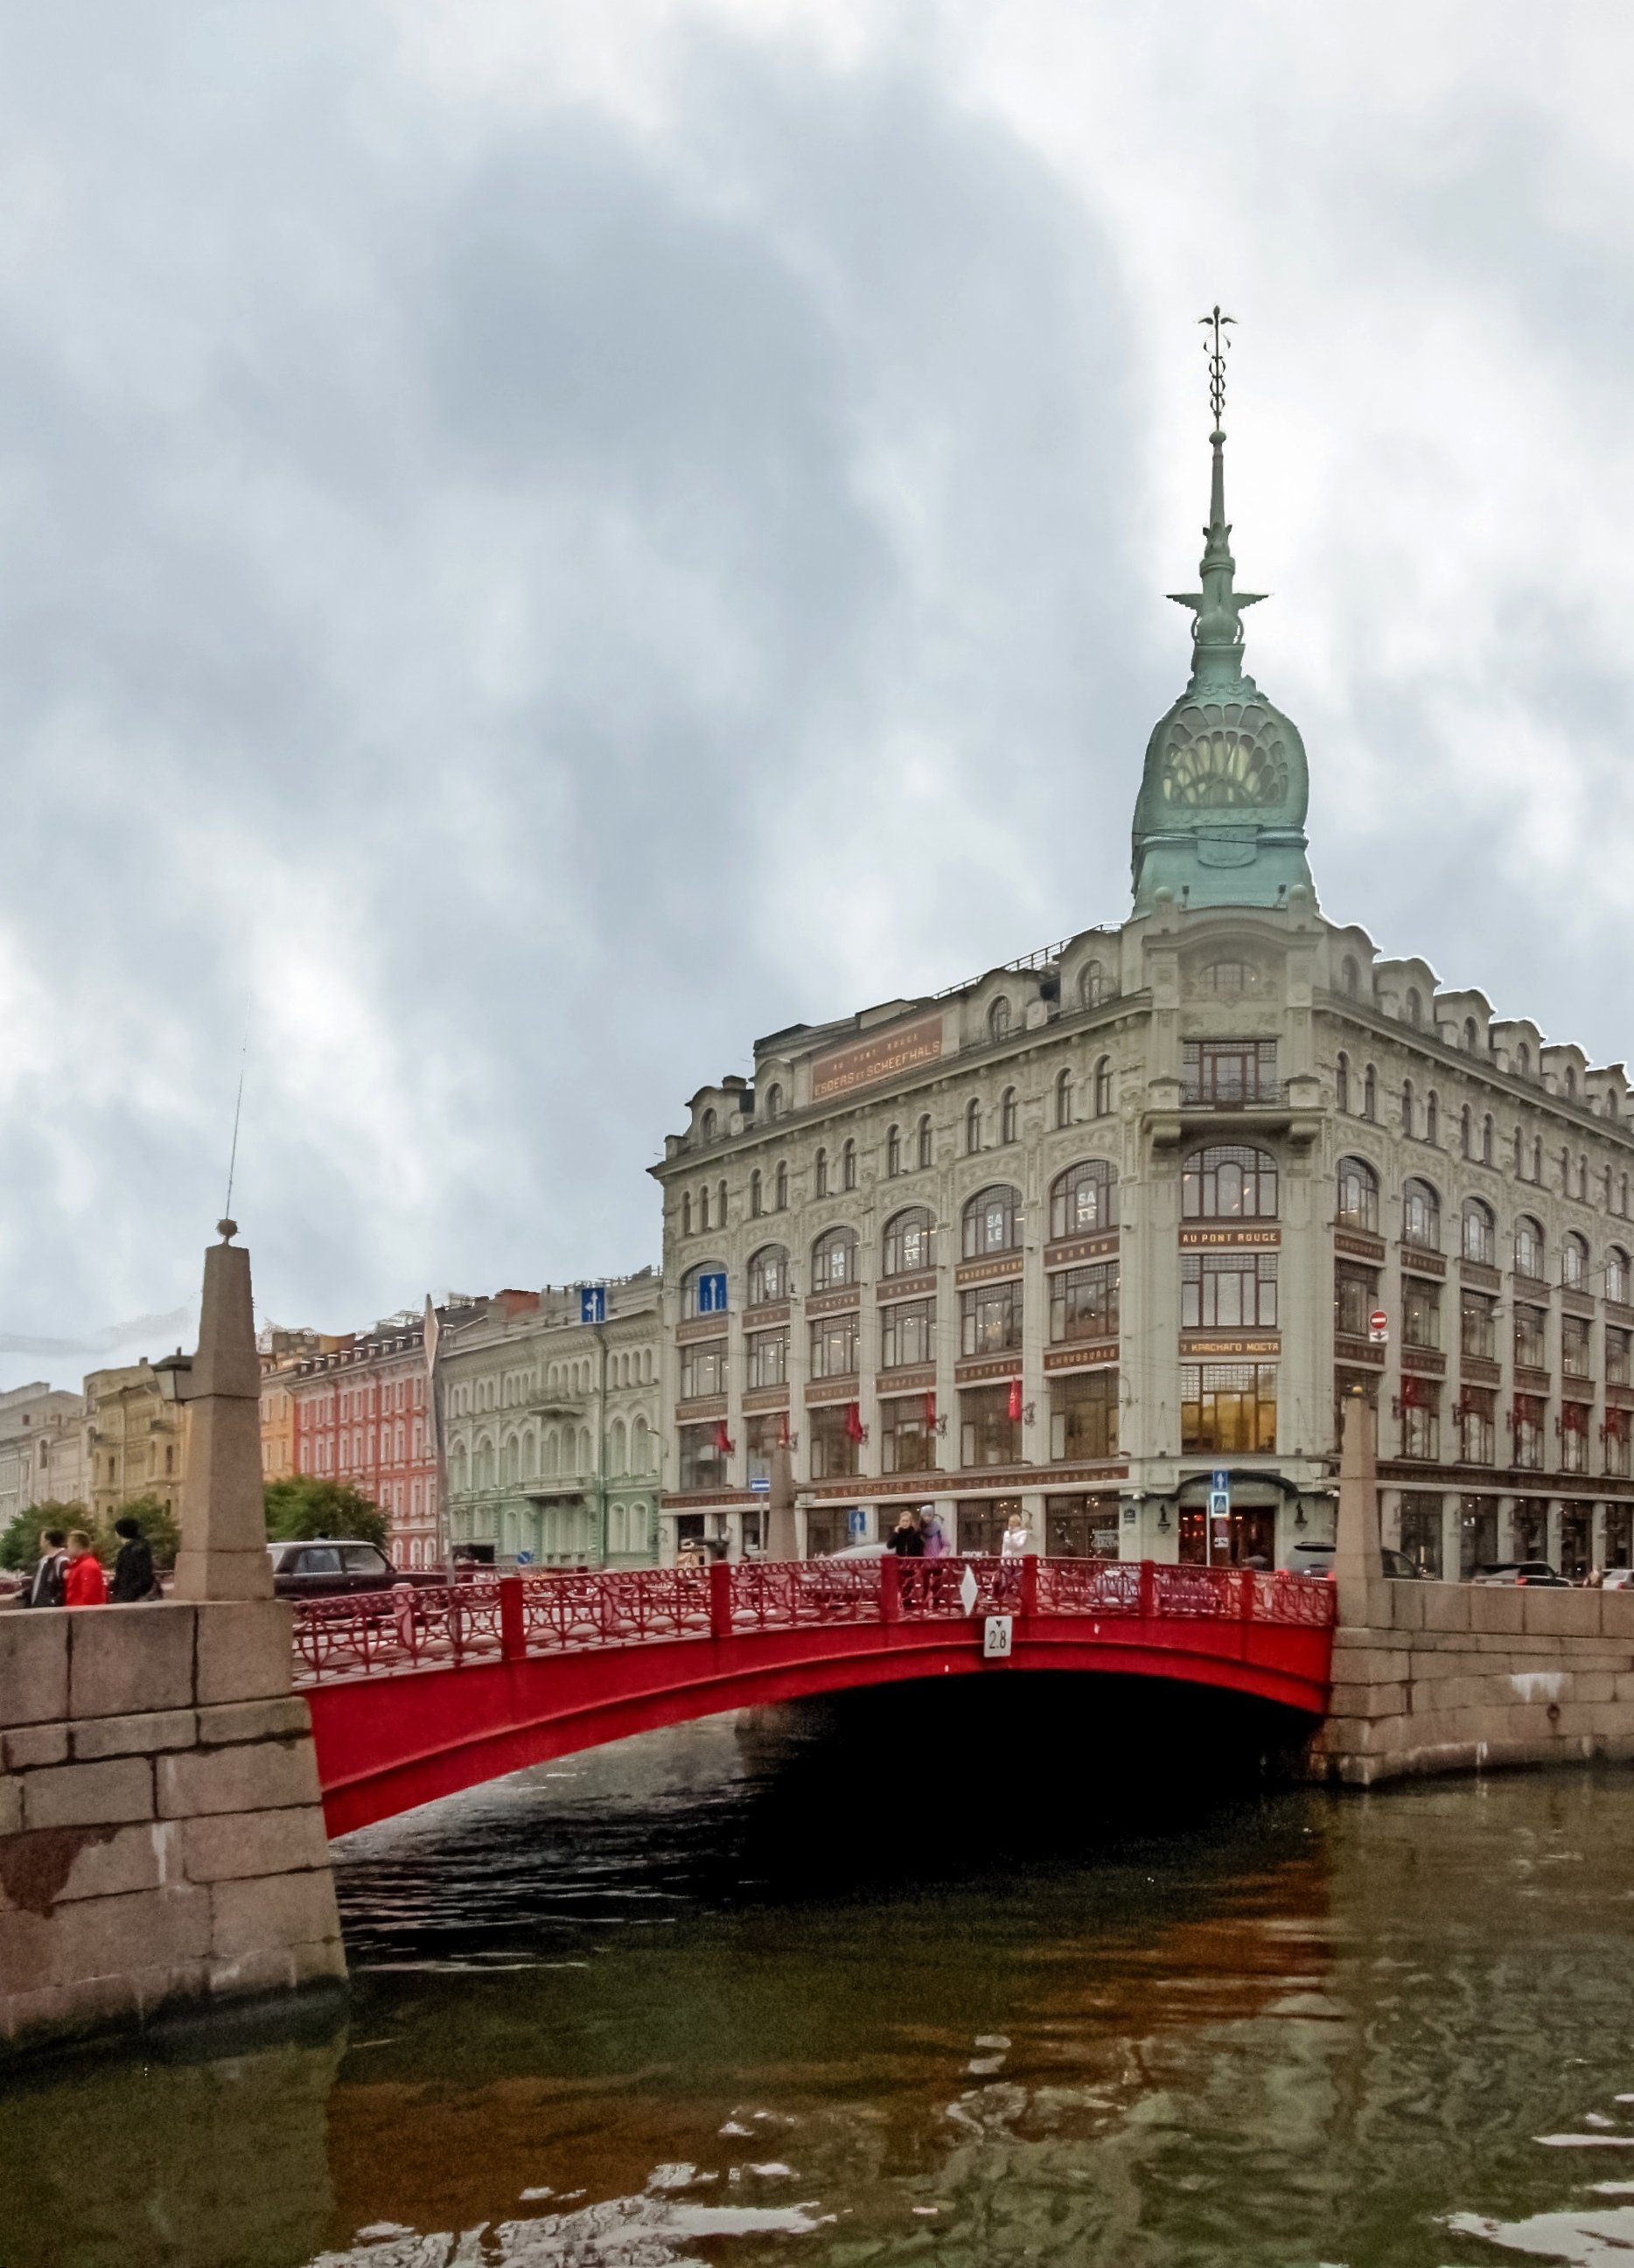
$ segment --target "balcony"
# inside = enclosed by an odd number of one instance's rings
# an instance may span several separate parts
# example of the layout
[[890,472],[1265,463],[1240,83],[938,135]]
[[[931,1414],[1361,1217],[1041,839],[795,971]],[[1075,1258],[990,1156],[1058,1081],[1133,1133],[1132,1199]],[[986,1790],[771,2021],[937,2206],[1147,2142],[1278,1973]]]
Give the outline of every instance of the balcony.
[[1321,1126],[1321,1088],[1314,1075],[1299,1074],[1286,1080],[1258,1076],[1229,1084],[1178,1077],[1155,1077],[1149,1082],[1143,1125],[1157,1147],[1173,1146],[1196,1139],[1205,1128],[1221,1139],[1259,1135],[1286,1135],[1296,1145],[1307,1146],[1315,1140]]

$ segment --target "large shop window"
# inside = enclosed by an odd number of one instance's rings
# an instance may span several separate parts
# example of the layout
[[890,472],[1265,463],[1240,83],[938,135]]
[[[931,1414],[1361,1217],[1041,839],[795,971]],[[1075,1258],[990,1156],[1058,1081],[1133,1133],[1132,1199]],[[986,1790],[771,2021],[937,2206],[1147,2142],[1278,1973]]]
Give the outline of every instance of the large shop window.
[[1277,1321],[1277,1255],[1274,1252],[1232,1252],[1181,1254],[1181,1326],[1187,1329],[1249,1327],[1275,1328]]
[[1336,1204],[1337,1219],[1340,1226],[1375,1233],[1379,1226],[1379,1179],[1373,1167],[1361,1159],[1347,1158],[1341,1160],[1337,1171]]
[[1485,1466],[1494,1465],[1496,1454],[1496,1395],[1493,1390],[1463,1387],[1455,1413],[1459,1432],[1459,1453],[1463,1462]]
[[1422,1576],[1439,1580],[1442,1572],[1442,1500],[1440,1496],[1407,1491],[1402,1498],[1400,1550],[1411,1560]]
[[880,1368],[888,1370],[928,1365],[934,1360],[934,1300],[929,1299],[889,1304],[881,1310],[881,1339]]
[[858,1320],[855,1311],[839,1315],[816,1319],[810,1323],[810,1376],[814,1379],[854,1375],[857,1371]]
[[1514,1400],[1513,1417],[1515,1465],[1521,1469],[1540,1470],[1543,1468],[1547,1403],[1542,1398],[1518,1394]]
[[788,1379],[789,1332],[786,1328],[746,1335],[746,1385],[751,1391],[784,1385]]
[[1119,1557],[1119,1503],[1116,1496],[1058,1492],[1045,1498],[1045,1549],[1049,1557],[1114,1559]]
[[1542,1232],[1538,1223],[1529,1216],[1522,1215],[1517,1219],[1514,1243],[1514,1271],[1518,1276],[1535,1281],[1543,1281],[1545,1248]]
[[1439,1431],[1441,1391],[1439,1382],[1411,1374],[1403,1377],[1398,1402],[1401,1427],[1401,1457],[1431,1462],[1439,1459],[1440,1451]]
[[1418,1248],[1439,1252],[1440,1247],[1440,1207],[1439,1195],[1427,1182],[1411,1177],[1402,1186],[1402,1242]]
[[933,1222],[931,1213],[922,1205],[898,1212],[887,1225],[883,1239],[882,1275],[887,1278],[925,1270],[934,1264]]
[[1277,1101],[1277,1043],[1273,1041],[1207,1040],[1182,1042],[1182,1101],[1187,1104],[1227,1108]]
[[1188,1219],[1275,1219],[1277,1212],[1277,1171],[1274,1158],[1257,1148],[1242,1145],[1213,1145],[1191,1154],[1182,1168],[1182,1217]]
[[882,1471],[886,1474],[933,1471],[936,1468],[935,1436],[924,1395],[883,1399],[879,1405],[881,1444]]
[[1467,1289],[1461,1292],[1461,1353],[1465,1357],[1492,1362],[1498,1359],[1496,1298]]
[[1590,1322],[1586,1319],[1570,1315],[1563,1317],[1561,1324],[1561,1368],[1564,1377],[1586,1381],[1593,1376]]
[[1336,1264],[1335,1290],[1335,1329],[1338,1335],[1359,1339],[1367,1336],[1370,1315],[1378,1304],[1379,1277],[1377,1271],[1345,1263]]
[[1052,1240],[1112,1228],[1117,1222],[1117,1179],[1115,1170],[1107,1160],[1096,1159],[1079,1162],[1059,1175],[1052,1185],[1050,1233]]
[[1462,1217],[1462,1256],[1470,1262],[1488,1266],[1496,1265],[1496,1223],[1491,1208],[1480,1199],[1471,1198],[1465,1201]]
[[1118,1451],[1119,1373],[1115,1366],[1073,1374],[1052,1381],[1050,1392],[1050,1458],[1056,1462],[1116,1457]]
[[1008,1383],[997,1387],[966,1389],[960,1395],[961,1468],[968,1469],[1015,1464],[1020,1460],[1022,1422],[1010,1416],[1012,1392]]
[[1277,1368],[1276,1365],[1233,1364],[1181,1365],[1181,1454],[1274,1451],[1276,1446]]
[[1021,1347],[1022,1340],[1022,1286],[1019,1280],[1012,1279],[998,1284],[979,1285],[961,1293],[961,1351],[965,1357],[998,1354]]
[[1579,1291],[1586,1289],[1589,1269],[1588,1249],[1586,1240],[1575,1232],[1569,1232],[1563,1240],[1561,1280],[1564,1287]]
[[1440,1346],[1440,1285],[1406,1277],[1402,1284],[1402,1344],[1416,1348],[1438,1351]]
[[964,1205],[962,1219],[962,1255],[967,1261],[1019,1249],[1020,1242],[1020,1192],[1012,1185],[991,1185],[977,1192]]
[[779,1245],[762,1247],[752,1256],[748,1268],[748,1305],[751,1308],[784,1300],[789,1296],[788,1256],[786,1248]]
[[1114,1262],[1056,1272],[1050,1277],[1050,1338],[1053,1344],[1115,1337],[1119,1330],[1119,1263]]
[[821,1406],[806,1411],[806,1427],[810,1447],[810,1476],[813,1481],[854,1476],[858,1469],[857,1444],[849,1418],[849,1405],[840,1403]]
[[683,1344],[680,1351],[680,1398],[687,1400],[725,1394],[727,1389],[727,1340],[722,1339]]
[[681,1425],[679,1429],[679,1487],[683,1491],[725,1486],[726,1480],[726,1459],[719,1445],[719,1431],[716,1424]]
[[1495,1498],[1467,1494],[1461,1498],[1459,1518],[1459,1580],[1468,1582],[1477,1567],[1498,1561],[1498,1507]]
[[1514,1307],[1514,1363],[1520,1368],[1541,1370],[1548,1367],[1547,1329],[1548,1312],[1542,1308],[1519,1303]]
[[[1628,1305],[1630,1297],[1630,1265],[1628,1255],[1620,1248],[1614,1245],[1608,1248],[1605,1279],[1605,1297],[1608,1301],[1621,1305]],[[1609,1185],[1607,1202],[1609,1207]]]
[[837,1225],[817,1238],[812,1248],[811,1290],[814,1292],[854,1284],[857,1279],[857,1238],[854,1228]]

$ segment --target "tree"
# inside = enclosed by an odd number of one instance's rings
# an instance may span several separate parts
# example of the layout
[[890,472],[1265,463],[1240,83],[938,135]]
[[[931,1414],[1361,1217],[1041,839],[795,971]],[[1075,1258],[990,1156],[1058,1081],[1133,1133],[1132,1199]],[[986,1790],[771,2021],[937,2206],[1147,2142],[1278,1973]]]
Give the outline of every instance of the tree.
[[24,1509],[15,1515],[0,1535],[0,1568],[17,1572],[32,1566],[40,1556],[40,1539],[42,1530],[55,1527],[66,1531],[76,1527],[88,1531],[92,1524],[85,1506],[77,1500],[64,1502],[53,1499]]
[[269,1541],[279,1542],[336,1537],[371,1542],[384,1549],[386,1539],[386,1521],[377,1505],[352,1486],[332,1479],[309,1476],[297,1476],[266,1483],[264,1498]]
[[113,1533],[114,1521],[129,1516],[136,1519],[158,1568],[171,1568],[174,1564],[180,1542],[179,1524],[170,1506],[157,1495],[144,1495],[114,1508],[98,1527],[93,1538],[99,1557],[108,1561],[116,1557],[121,1539]]

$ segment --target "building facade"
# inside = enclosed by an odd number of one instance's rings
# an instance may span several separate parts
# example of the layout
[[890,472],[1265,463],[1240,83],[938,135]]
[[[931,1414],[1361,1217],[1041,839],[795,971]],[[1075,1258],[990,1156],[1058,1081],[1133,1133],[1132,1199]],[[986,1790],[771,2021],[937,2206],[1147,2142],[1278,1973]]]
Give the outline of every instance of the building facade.
[[291,1453],[296,1473],[342,1481],[378,1505],[386,1521],[388,1553],[397,1565],[409,1569],[434,1568],[443,1558],[436,1448],[430,1415],[423,1316],[405,1311],[363,1333],[327,1340],[262,1382],[263,1462],[268,1394],[289,1395]]
[[[1625,1074],[1557,1042],[1321,913],[1306,856],[1306,758],[1298,731],[1248,676],[1216,431],[1211,515],[1194,613],[1192,679],[1152,733],[1135,811],[1132,913],[949,990],[757,1041],[753,1076],[703,1087],[655,1173],[663,1190],[663,1553],[699,1533],[754,1546],[775,1445],[791,1445],[803,1547],[815,1552],[880,1534],[903,1505],[936,1504],[963,1550],[990,1550],[1013,1508],[1048,1551],[1286,1564],[1295,1543],[1332,1535],[1339,1398],[1360,1391],[1379,1407],[1384,1532],[1430,1572],[1454,1577],[1486,1558],[1551,1556],[1569,1570],[1630,1561],[1634,1123]],[[1223,1474],[1231,1510],[1211,1521],[1210,1490]]]
[[259,1334],[257,1344],[262,1379],[260,1408],[262,1474],[267,1482],[293,1476],[298,1469],[295,1440],[295,1405],[289,1374],[302,1359],[333,1349],[340,1343],[309,1329],[288,1329],[270,1325]]
[[36,1381],[0,1394],[0,1531],[20,1513],[43,1503],[87,1503],[83,1396]]
[[137,1363],[92,1372],[84,1379],[85,1488],[80,1491],[99,1523],[110,1524],[125,1505],[140,1497],[161,1499],[173,1517],[179,1515],[187,1444],[186,1406],[166,1402],[146,1358]]
[[447,1470],[450,1533],[453,1545],[487,1547],[499,1564],[635,1566],[652,1564],[657,1553],[659,1332],[659,1278],[650,1270],[600,1286],[606,1320],[582,1321],[581,1286],[503,1292],[446,1330],[437,1366]]

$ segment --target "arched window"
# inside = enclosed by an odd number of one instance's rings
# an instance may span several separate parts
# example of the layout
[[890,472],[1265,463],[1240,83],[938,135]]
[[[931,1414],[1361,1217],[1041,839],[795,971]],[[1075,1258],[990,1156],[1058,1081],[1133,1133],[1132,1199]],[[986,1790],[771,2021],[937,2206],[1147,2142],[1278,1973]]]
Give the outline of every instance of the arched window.
[[1492,1116],[1489,1114],[1483,1117],[1482,1142],[1482,1162],[1490,1167],[1494,1163],[1495,1125]]
[[1563,1145],[1560,1155],[1560,1185],[1562,1196],[1569,1197],[1571,1193],[1571,1154],[1568,1147]]
[[981,1189],[965,1204],[962,1217],[962,1256],[967,1260],[1018,1249],[1020,1241],[1020,1192],[1008,1184],[997,1184]]
[[1360,996],[1360,974],[1358,965],[1354,958],[1347,956],[1343,961],[1342,971],[1342,988],[1345,995],[1352,999]]
[[900,1128],[894,1123],[888,1130],[886,1148],[886,1171],[887,1177],[896,1177],[902,1171],[902,1146]]
[[1093,1083],[1094,1115],[1098,1117],[1111,1115],[1114,1101],[1114,1086],[1113,1073],[1109,1057],[1104,1056],[1096,1062]]
[[1429,1145],[1439,1146],[1439,1099],[1432,1090],[1426,1101],[1425,1133],[1424,1138]]
[[1071,1167],[1057,1177],[1051,1188],[1050,1235],[1054,1241],[1076,1234],[1108,1229],[1117,1224],[1117,1184],[1115,1170],[1106,1160],[1089,1160]]
[[1514,1243],[1514,1271],[1518,1276],[1534,1280],[1542,1280],[1544,1265],[1544,1241],[1542,1228],[1536,1220],[1523,1214],[1517,1219]]
[[1405,1019],[1411,1027],[1419,1028],[1422,1018],[1422,1004],[1420,996],[1416,988],[1409,988],[1405,997],[1404,1006]]
[[1428,1182],[1413,1177],[1404,1183],[1402,1193],[1402,1242],[1426,1250],[1440,1250],[1440,1205],[1438,1193]]
[[1252,965],[1240,959],[1221,959],[1210,963],[1200,971],[1197,980],[1198,990],[1233,999],[1259,990],[1258,974]]
[[707,1233],[710,1226],[710,1201],[709,1189],[706,1186],[700,1191],[698,1200],[700,1230]]
[[779,1211],[786,1210],[788,1206],[788,1170],[786,1163],[781,1161],[777,1167],[775,1185],[776,1196],[776,1209]]
[[780,1245],[769,1245],[760,1248],[749,1260],[747,1274],[747,1304],[751,1307],[783,1301],[789,1294],[788,1257],[786,1248]]
[[1097,959],[1091,959],[1081,967],[1078,979],[1078,997],[1080,1008],[1093,1008],[1101,1005],[1113,996],[1113,984],[1101,962]]
[[965,1136],[967,1154],[975,1154],[981,1150],[981,1110],[979,1101],[973,1099],[967,1107],[965,1116]]
[[821,1147],[816,1152],[814,1164],[814,1193],[817,1197],[825,1197],[828,1193],[828,1160],[826,1148]]
[[842,1188],[847,1191],[854,1190],[857,1185],[857,1155],[855,1140],[848,1138],[843,1145],[842,1154]]
[[1471,1198],[1465,1201],[1462,1216],[1462,1257],[1490,1267],[1496,1264],[1496,1223],[1492,1210],[1480,1199]]
[[1473,1157],[1473,1113],[1468,1104],[1461,1108],[1460,1124],[1460,1140],[1461,1154],[1466,1160]]
[[1607,1117],[1613,1122],[1618,1121],[1619,1114],[1618,1100],[1615,1093],[1608,1089],[1604,1095],[1604,1111]]
[[684,1237],[690,1237],[693,1228],[692,1213],[693,1210],[690,1192],[684,1192],[682,1197],[681,1215],[681,1233]]
[[1365,1121],[1377,1121],[1377,1090],[1375,1067],[1370,1064],[1365,1071],[1362,1116]]
[[717,1135],[717,1115],[713,1108],[707,1108],[702,1114],[700,1128],[703,1141],[707,1144],[714,1142]]
[[1068,1128],[1072,1123],[1072,1076],[1070,1069],[1064,1069],[1057,1076],[1055,1085],[1055,1123],[1057,1129]]
[[1586,1240],[1576,1232],[1568,1232],[1562,1241],[1561,1280],[1564,1287],[1581,1292],[1586,1289],[1588,1272],[1588,1251]]
[[1277,1211],[1277,1168],[1274,1159],[1268,1153],[1247,1145],[1213,1145],[1191,1154],[1181,1169],[1182,1217],[1186,1219],[1276,1219]]
[[1013,1144],[1017,1138],[1018,1126],[1018,1109],[1015,1088],[1005,1088],[1002,1098],[1000,1114],[1000,1138],[1002,1144]]
[[774,1082],[769,1086],[766,1095],[765,1116],[768,1123],[776,1121],[781,1115],[783,1104],[783,1091],[779,1083]]
[[1476,1054],[1479,1052],[1479,1035],[1477,1024],[1473,1018],[1466,1018],[1463,1027],[1463,1043],[1467,1052]]
[[1402,1131],[1404,1138],[1411,1139],[1414,1133],[1414,1088],[1412,1080],[1409,1079],[1403,1081],[1402,1091]]
[[857,1241],[855,1230],[846,1226],[836,1226],[818,1237],[812,1248],[812,1273],[811,1288],[813,1292],[854,1283],[857,1280]]
[[614,1476],[622,1476],[626,1472],[627,1458],[626,1428],[622,1418],[615,1417],[609,1430],[609,1469]]
[[1350,1110],[1350,1065],[1348,1055],[1342,1050],[1337,1057],[1336,1088],[1336,1108],[1342,1113],[1348,1114]]
[[1564,1070],[1564,1091],[1567,1098],[1575,1101],[1578,1095],[1578,1081],[1575,1067],[1568,1064]]
[[882,1273],[886,1278],[922,1271],[933,1266],[933,1219],[928,1209],[919,1205],[897,1213],[887,1225],[883,1239]]
[[681,1278],[681,1309],[683,1321],[701,1314],[725,1311],[726,1305],[726,1274],[725,1260],[704,1260],[688,1270]]
[[758,1167],[752,1170],[749,1183],[749,1210],[752,1217],[759,1217],[762,1211],[762,1179],[761,1171]]
[[917,1164],[921,1170],[930,1167],[933,1160],[932,1135],[931,1121],[928,1113],[921,1116],[917,1129]]
[[651,1458],[650,1430],[644,1415],[637,1414],[632,1421],[630,1432],[630,1460],[632,1475],[641,1475],[651,1470]]
[[1514,1136],[1514,1156],[1513,1169],[1516,1178],[1525,1178],[1525,1155],[1523,1134],[1520,1129],[1517,1127]]
[[718,1184],[718,1197],[717,1226],[724,1229],[727,1225],[728,1211],[727,1184],[724,1180]]
[[1541,1137],[1535,1138],[1533,1157],[1533,1178],[1538,1184],[1542,1185],[1543,1179],[1543,1149]]
[[1011,1007],[1007,998],[1001,995],[991,1003],[988,1016],[988,1030],[990,1041],[995,1042],[1006,1039],[1009,1035],[1011,1024]]
[[1516,1068],[1517,1075],[1525,1078],[1530,1075],[1530,1057],[1528,1046],[1523,1042],[1518,1044],[1516,1051]]
[[1361,1159],[1347,1158],[1341,1160],[1337,1171],[1337,1219],[1340,1225],[1377,1233],[1380,1214],[1378,1177],[1372,1167]]
[[1578,1184],[1577,1194],[1579,1202],[1586,1204],[1588,1200],[1588,1188],[1589,1170],[1586,1156],[1580,1154],[1578,1162]]
[[1613,1245],[1608,1250],[1607,1257],[1605,1295],[1608,1300],[1621,1305],[1628,1305],[1630,1301],[1630,1268],[1629,1255],[1621,1248]]

